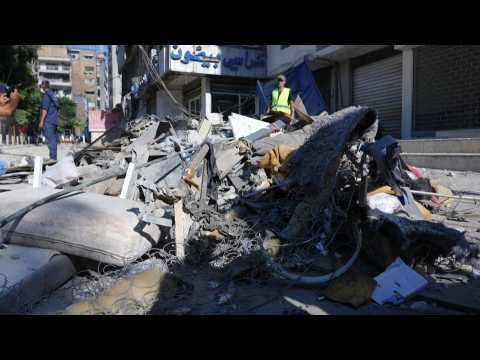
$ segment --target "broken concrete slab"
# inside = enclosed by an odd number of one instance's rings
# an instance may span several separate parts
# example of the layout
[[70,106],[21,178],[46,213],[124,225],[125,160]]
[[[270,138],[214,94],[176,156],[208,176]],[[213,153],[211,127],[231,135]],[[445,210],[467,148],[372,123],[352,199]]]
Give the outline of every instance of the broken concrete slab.
[[4,245],[0,250],[0,274],[2,278],[2,287],[0,287],[0,313],[26,313],[32,305],[43,297],[63,284],[75,274],[76,270],[70,258],[62,254],[57,251],[16,245]]
[[[33,246],[61,251],[67,254],[76,255],[106,263],[122,266],[136,259],[152,248],[159,239],[160,231],[156,225],[149,225],[141,222],[137,216],[143,203],[90,193],[76,193],[65,196],[34,209],[20,219],[6,225],[2,229],[6,242],[15,244]],[[24,207],[58,191],[51,189],[24,190],[0,193],[0,201],[9,207],[0,207],[0,218],[5,217]]]

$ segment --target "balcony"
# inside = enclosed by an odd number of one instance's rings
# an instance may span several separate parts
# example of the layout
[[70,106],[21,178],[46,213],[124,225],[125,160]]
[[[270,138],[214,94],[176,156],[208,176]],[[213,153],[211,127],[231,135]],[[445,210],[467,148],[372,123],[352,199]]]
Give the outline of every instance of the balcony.
[[72,60],[68,57],[63,58],[59,57],[48,57],[40,56],[39,55],[38,60],[41,63],[49,62],[64,63],[68,63],[68,65],[71,61]]
[[70,67],[62,66],[56,66],[44,65],[40,65],[38,68],[38,72],[40,73],[59,74],[70,74]]
[[50,83],[51,87],[64,88],[71,88],[72,86],[72,84],[70,80],[66,81],[62,79],[45,79],[48,80]]

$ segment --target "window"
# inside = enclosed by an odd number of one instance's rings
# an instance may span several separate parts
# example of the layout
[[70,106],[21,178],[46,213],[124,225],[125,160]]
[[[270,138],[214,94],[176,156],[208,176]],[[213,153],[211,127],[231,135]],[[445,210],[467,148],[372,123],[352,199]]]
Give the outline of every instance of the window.
[[94,71],[94,67],[92,66],[85,66],[84,69],[85,72],[92,72]]
[[85,94],[88,95],[95,95],[95,92],[93,91],[85,91]]
[[282,50],[287,48],[291,46],[292,45],[281,45],[281,48]]
[[200,97],[196,97],[188,101],[188,108],[191,113],[199,115],[201,111],[201,104]]
[[240,94],[224,92],[212,92],[212,107],[211,111],[214,113],[221,113],[225,112],[224,115],[228,115],[233,112],[244,115],[250,115],[255,114],[255,99],[252,95],[246,94]]
[[94,58],[93,55],[83,55],[83,58],[87,60],[90,60]]

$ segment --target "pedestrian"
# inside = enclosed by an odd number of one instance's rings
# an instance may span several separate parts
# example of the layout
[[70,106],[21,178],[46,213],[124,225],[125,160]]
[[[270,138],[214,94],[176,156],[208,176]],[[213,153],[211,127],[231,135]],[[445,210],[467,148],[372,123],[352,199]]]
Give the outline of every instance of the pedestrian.
[[58,101],[54,92],[50,89],[50,85],[49,81],[45,80],[41,82],[40,88],[43,94],[41,105],[41,109],[39,123],[40,130],[42,130],[47,141],[49,152],[49,156],[51,160],[57,160],[57,145],[58,141],[57,128],[57,113],[59,108]]

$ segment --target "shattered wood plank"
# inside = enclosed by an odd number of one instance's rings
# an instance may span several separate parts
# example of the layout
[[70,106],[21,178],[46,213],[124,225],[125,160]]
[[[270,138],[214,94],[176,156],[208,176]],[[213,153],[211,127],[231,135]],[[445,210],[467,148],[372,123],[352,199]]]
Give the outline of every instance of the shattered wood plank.
[[185,177],[186,177],[190,179],[194,176],[197,170],[200,166],[202,164],[203,160],[209,152],[209,148],[208,144],[204,144],[199,150],[199,151],[194,154],[189,164],[188,163],[188,167],[185,171]]
[[188,233],[193,222],[189,215],[183,211],[183,199],[174,204],[175,228],[176,256],[182,260],[185,256],[185,240],[188,235]]

